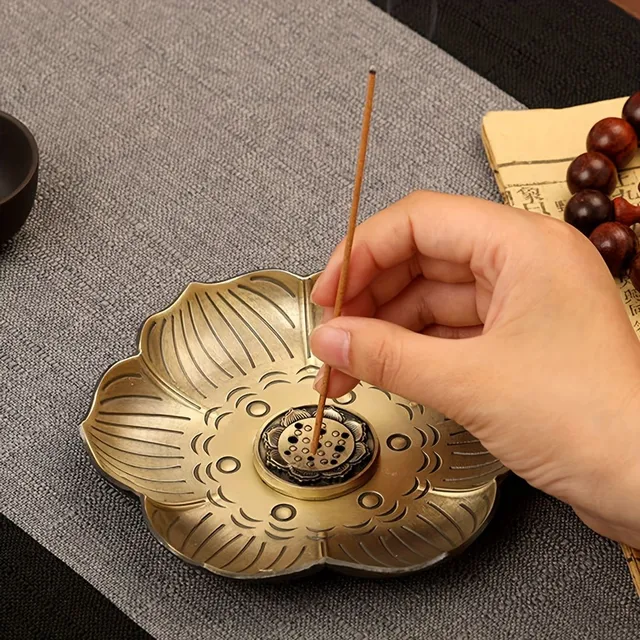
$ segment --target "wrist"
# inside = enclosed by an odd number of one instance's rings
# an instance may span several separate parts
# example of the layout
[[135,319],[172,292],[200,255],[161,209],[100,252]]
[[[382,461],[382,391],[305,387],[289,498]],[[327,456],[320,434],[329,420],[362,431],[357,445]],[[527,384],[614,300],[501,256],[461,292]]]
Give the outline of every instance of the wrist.
[[640,375],[630,391],[626,402],[618,403],[618,415],[607,426],[600,429],[602,437],[601,443],[593,443],[594,451],[590,473],[590,480],[587,484],[588,491],[583,494],[579,503],[572,505],[575,512],[585,524],[601,535],[636,548],[640,548]]

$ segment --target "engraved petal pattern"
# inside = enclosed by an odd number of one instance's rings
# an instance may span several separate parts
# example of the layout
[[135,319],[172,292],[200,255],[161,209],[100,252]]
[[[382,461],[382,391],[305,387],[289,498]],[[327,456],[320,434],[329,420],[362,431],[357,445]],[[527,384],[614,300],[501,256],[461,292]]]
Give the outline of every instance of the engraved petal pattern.
[[[161,542],[185,560],[226,576],[261,578],[302,572],[327,564],[337,569],[366,574],[405,573],[426,567],[467,546],[489,521],[497,493],[496,479],[505,473],[504,467],[461,427],[438,413],[362,382],[346,397],[334,402],[370,424],[380,443],[375,473],[358,489],[330,500],[300,500],[277,492],[261,481],[254,468],[253,442],[270,419],[283,414],[282,426],[269,433],[271,448],[276,448],[283,428],[313,416],[301,408],[318,402],[312,383],[320,365],[310,353],[308,337],[320,314],[309,301],[314,278],[302,278],[279,271],[264,271],[216,284],[191,284],[172,306],[148,319],[141,330],[138,355],[116,364],[102,377],[81,432],[97,467],[114,483],[139,495],[150,527]],[[353,456],[364,455],[363,430],[358,422],[344,418],[328,404],[326,416],[341,422],[356,440]],[[302,470],[299,474],[314,477],[319,472]],[[337,426],[335,445],[343,431]],[[279,464],[287,464],[276,450]],[[328,473],[341,474],[340,467]]]

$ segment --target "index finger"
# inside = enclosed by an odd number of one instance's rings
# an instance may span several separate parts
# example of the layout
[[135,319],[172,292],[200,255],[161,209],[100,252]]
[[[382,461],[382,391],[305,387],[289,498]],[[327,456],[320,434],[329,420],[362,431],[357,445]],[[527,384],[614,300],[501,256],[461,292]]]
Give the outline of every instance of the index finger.
[[[351,300],[369,286],[379,274],[419,255],[423,265],[433,264],[441,274],[450,269],[454,282],[459,278],[468,280],[469,270],[490,268],[481,257],[489,246],[500,247],[498,236],[504,236],[511,226],[521,220],[519,213],[526,214],[498,204],[471,197],[420,191],[409,195],[368,219],[357,228],[353,245],[345,300]],[[313,291],[313,301],[322,306],[332,306],[337,291],[344,250],[343,241],[333,253],[324,271],[317,281]]]

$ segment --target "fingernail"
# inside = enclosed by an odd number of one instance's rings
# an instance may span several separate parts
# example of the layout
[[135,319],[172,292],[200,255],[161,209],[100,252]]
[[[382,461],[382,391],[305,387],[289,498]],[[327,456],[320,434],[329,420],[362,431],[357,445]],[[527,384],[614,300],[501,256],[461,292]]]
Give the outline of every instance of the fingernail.
[[323,325],[314,330],[311,337],[311,347],[315,356],[330,366],[334,366],[340,368],[348,367],[350,342],[350,335],[347,331],[326,325]]

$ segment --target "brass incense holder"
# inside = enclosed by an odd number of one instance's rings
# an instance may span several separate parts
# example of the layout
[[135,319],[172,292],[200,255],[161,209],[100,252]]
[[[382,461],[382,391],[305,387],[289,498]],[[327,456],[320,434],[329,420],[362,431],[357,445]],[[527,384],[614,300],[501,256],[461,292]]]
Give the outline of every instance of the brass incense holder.
[[303,278],[280,271],[263,271],[216,284],[190,284],[173,306],[145,321],[139,339],[139,354],[114,365],[103,377],[81,431],[96,464],[112,482],[139,495],[150,529],[165,546],[184,560],[222,575],[237,578],[269,578],[299,574],[326,566],[351,574],[391,576],[422,570],[465,548],[483,530],[494,509],[498,480],[507,470],[459,425],[434,411],[362,382],[347,396],[326,404],[317,455],[310,455],[309,444],[319,397],[311,386],[320,363],[311,355],[308,338],[320,315],[308,299],[315,277]]

